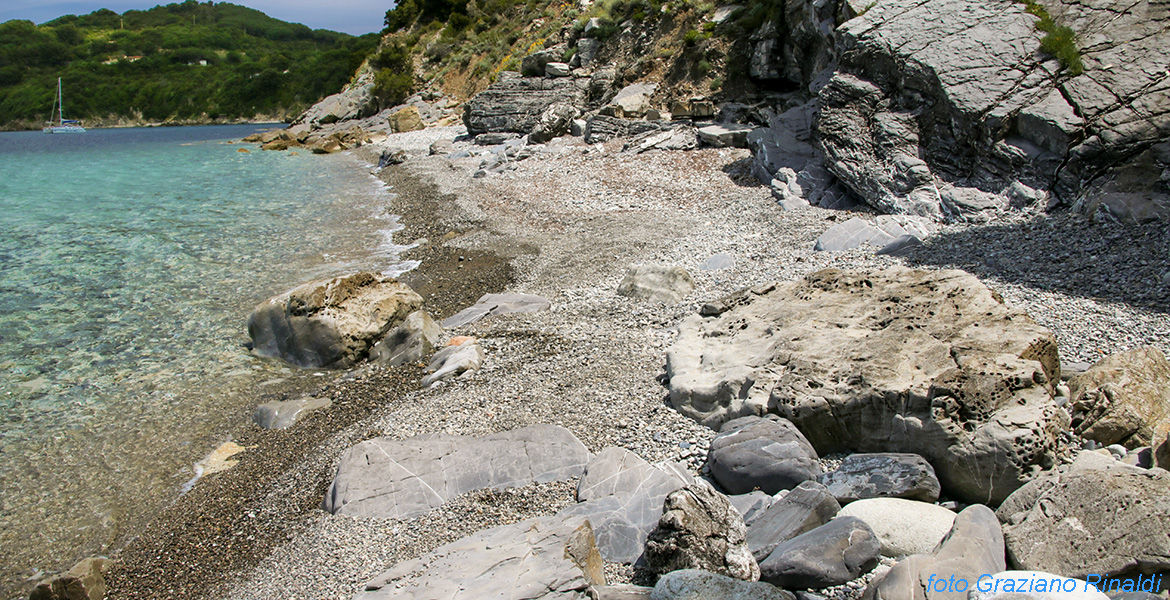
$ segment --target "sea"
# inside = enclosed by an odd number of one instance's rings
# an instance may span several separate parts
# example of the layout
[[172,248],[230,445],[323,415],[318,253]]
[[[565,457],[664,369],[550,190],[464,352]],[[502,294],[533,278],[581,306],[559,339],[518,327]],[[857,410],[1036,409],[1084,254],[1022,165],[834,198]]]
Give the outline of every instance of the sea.
[[313,155],[305,151],[271,152],[233,141],[274,125],[99,129],[80,134],[0,133],[0,595],[7,598],[15,588],[86,556],[111,553],[144,525],[154,511],[177,498],[195,475],[194,464],[246,424],[259,396],[269,390],[321,382],[327,373],[293,369],[249,354],[246,321],[256,303],[303,282],[365,269],[394,275],[414,266],[398,258],[403,248],[393,242],[399,221],[388,211],[392,193],[371,174],[372,166],[349,154]]

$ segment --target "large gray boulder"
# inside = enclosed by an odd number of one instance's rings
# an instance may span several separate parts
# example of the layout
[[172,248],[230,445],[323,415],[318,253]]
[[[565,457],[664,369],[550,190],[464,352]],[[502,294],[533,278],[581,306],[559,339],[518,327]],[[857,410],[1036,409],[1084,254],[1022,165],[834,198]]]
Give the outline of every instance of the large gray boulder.
[[772,411],[792,421],[820,454],[839,452],[911,452],[931,461],[944,490],[961,500],[997,503],[1055,461],[1056,439],[1067,426],[1067,415],[1056,406],[1051,388],[1060,378],[1054,336],[1018,310],[1008,308],[975,277],[960,271],[923,271],[894,267],[874,272],[823,270],[801,280],[757,287],[705,305],[700,314],[680,322],[678,339],[667,355],[671,402],[681,412],[712,426],[736,417]]
[[642,556],[648,536],[657,524],[667,495],[695,482],[680,464],[652,465],[624,448],[610,447],[601,451],[588,463],[578,485],[576,496],[578,503],[561,510],[558,515],[562,517],[581,517],[592,522],[600,553],[607,561],[632,564]]
[[304,284],[261,303],[253,311],[247,322],[255,353],[262,356],[279,358],[299,367],[310,368],[351,366],[367,356],[372,346],[409,315],[421,307],[423,299],[405,284],[373,273],[364,272]]
[[867,245],[880,249],[886,248],[904,236],[911,236],[921,241],[934,233],[937,229],[929,220],[919,216],[899,215],[880,215],[871,223],[857,216],[832,226],[818,237],[814,247],[814,251],[844,251]]
[[967,590],[954,589],[958,585],[939,588],[933,583],[945,574],[947,581],[953,575],[956,581],[965,579],[969,590],[982,575],[1002,572],[1006,567],[1003,535],[999,522],[992,510],[983,505],[976,504],[965,509],[955,517],[953,526],[937,550],[928,554],[913,555],[901,560],[887,573],[871,582],[864,597],[873,600],[967,600]]
[[822,475],[819,480],[841,504],[868,498],[902,498],[932,503],[938,500],[941,488],[933,468],[925,459],[918,455],[906,453],[860,453],[847,456],[835,471]]
[[1013,493],[996,512],[1002,523],[1008,554],[1012,565],[1021,569],[1053,572],[1082,579],[1090,575],[1116,575],[1134,573],[1160,573],[1170,571],[1170,473],[1159,469],[1145,472],[1093,470],[1085,470],[1037,479]]
[[748,581],[757,581],[760,575],[759,567],[749,551],[745,539],[746,529],[741,516],[726,498],[705,484],[694,484],[676,491],[667,496],[658,526],[647,541],[645,555],[647,567],[659,574],[684,569],[701,569]]
[[509,132],[527,134],[536,126],[547,109],[554,104],[568,105],[580,111],[586,104],[586,84],[575,78],[522,77],[519,73],[504,71],[489,88],[478,94],[465,104],[463,120],[469,134],[474,135],[489,132]]
[[482,531],[438,548],[416,559],[400,562],[366,584],[364,591],[354,595],[354,600],[377,600],[426,598],[432,600],[457,600],[467,598],[508,598],[518,600],[586,600],[590,584],[604,584],[604,579],[598,580],[600,560],[596,553],[588,523],[581,520],[566,520],[555,517],[540,517]]
[[400,440],[377,438],[361,442],[343,453],[336,474],[323,502],[323,509],[331,513],[365,517],[405,519],[421,515],[464,493],[484,488],[499,489],[524,486],[531,483],[556,481],[580,475],[590,457],[584,446],[566,429],[551,425],[537,425],[476,438],[443,434],[431,434]]
[[1170,363],[1163,352],[1155,347],[1149,346],[1115,354],[1101,360],[1084,373],[1072,377],[1069,381],[1071,404],[1073,413],[1072,424],[1078,434],[1106,445],[1120,443],[1131,449],[1161,441],[1170,431]]
[[698,569],[684,569],[664,574],[657,582],[649,596],[649,600],[794,600],[794,596],[789,592],[763,582],[745,581]]
[[789,421],[771,414],[766,417],[744,417],[724,423],[719,434],[712,442],[708,454],[708,465],[714,479],[731,494],[743,494],[758,489],[768,494],[790,489],[805,481],[815,479],[822,473],[816,452],[797,428]]
[[756,518],[748,525],[746,538],[750,550],[757,561],[762,561],[779,545],[799,535],[825,524],[837,514],[841,507],[825,487],[813,481],[805,481],[775,502],[761,515]]
[[819,589],[848,582],[873,569],[877,564],[880,554],[880,543],[870,528],[863,522],[853,517],[838,517],[824,525],[800,535],[776,547],[771,554],[760,563],[761,580],[782,587],[796,589],[804,588]]
[[1149,2],[1121,12],[1108,0],[1044,4],[1059,25],[1071,26],[1085,71],[1081,74],[1062,69],[1057,60],[1040,48],[1043,35],[1023,2],[882,0],[831,32],[838,73],[820,91],[821,108],[816,127],[828,167],[852,190],[879,210],[964,218],[963,206],[942,207],[940,183],[980,189],[996,211],[1008,207],[1008,189],[1017,181],[1037,189],[1054,191],[1060,199],[1089,215],[1102,210],[1122,219],[1140,220],[1170,216],[1170,189],[1162,178],[1168,163],[1170,88],[1164,77],[1170,62],[1170,38],[1165,11]]

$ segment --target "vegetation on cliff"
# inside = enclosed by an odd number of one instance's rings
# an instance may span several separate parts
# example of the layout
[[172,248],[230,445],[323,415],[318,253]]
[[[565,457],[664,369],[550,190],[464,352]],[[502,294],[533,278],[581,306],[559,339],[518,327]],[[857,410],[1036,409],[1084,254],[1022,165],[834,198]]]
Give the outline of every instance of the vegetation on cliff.
[[231,4],[189,0],[144,11],[129,11],[120,15],[105,8],[84,16],[65,16],[40,26],[28,21],[10,21],[0,25],[0,125],[7,127],[36,126],[50,114],[58,76],[65,81],[67,118],[140,119],[150,121],[252,118],[256,115],[294,114],[343,86],[379,41],[377,33],[359,37],[279,21],[253,9]]

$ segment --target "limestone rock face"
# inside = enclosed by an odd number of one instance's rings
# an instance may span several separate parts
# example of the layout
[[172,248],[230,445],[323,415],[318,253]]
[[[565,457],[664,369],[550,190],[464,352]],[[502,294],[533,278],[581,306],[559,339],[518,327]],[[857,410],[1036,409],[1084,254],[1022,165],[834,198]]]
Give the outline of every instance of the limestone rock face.
[[421,307],[422,298],[407,286],[394,279],[365,272],[308,283],[265,301],[255,308],[247,324],[257,354],[281,359],[299,367],[310,368],[349,366],[365,358],[374,344],[410,314]]
[[759,567],[749,551],[745,539],[746,528],[739,513],[725,497],[704,484],[695,484],[679,490],[667,496],[658,528],[652,533],[647,543],[645,554],[647,566],[656,573],[662,574],[682,569],[701,569],[748,581],[757,581],[760,575]]
[[519,487],[530,483],[554,481],[580,475],[589,459],[589,452],[569,431],[559,426],[539,425],[477,438],[440,434],[430,434],[402,440],[376,438],[356,444],[342,455],[336,474],[323,502],[323,509],[335,514],[404,519],[423,514],[457,496],[478,489]]
[[1069,379],[1073,415],[1072,424],[1076,432],[1085,437],[1106,445],[1121,443],[1130,449],[1150,445],[1164,439],[1170,429],[1170,362],[1160,350],[1154,347],[1144,347],[1112,355],[1096,363],[1088,371]]
[[522,77],[518,73],[505,71],[501,73],[496,82],[465,104],[463,119],[470,135],[491,132],[510,132],[527,134],[537,125],[546,109],[555,104],[565,104],[580,109],[586,104],[586,85],[573,78]]
[[939,182],[983,190],[994,211],[1007,208],[1007,190],[1016,182],[1055,193],[1063,202],[1089,214],[1101,211],[1133,221],[1170,216],[1170,189],[1161,178],[1168,164],[1170,89],[1164,74],[1170,65],[1170,37],[1165,6],[1145,0],[1122,12],[1105,0],[1045,5],[1057,22],[1074,29],[1085,70],[1079,76],[1063,70],[1057,60],[1039,49],[1042,35],[1021,2],[883,0],[831,32],[832,52],[839,72],[819,91],[822,108],[816,127],[830,170],[865,201],[884,211],[964,218],[969,206],[940,207]]
[[1055,406],[1050,388],[1060,378],[1054,336],[1018,310],[1007,309],[977,278],[960,271],[921,271],[895,267],[875,272],[823,270],[802,280],[752,288],[704,306],[700,314],[682,321],[678,339],[667,355],[671,402],[682,412],[710,426],[746,414],[777,413],[793,422],[820,454],[844,451],[916,453],[932,462],[944,491],[964,500],[996,503],[1054,462],[1058,433],[1067,427],[1067,415]]
[[377,600],[427,598],[437,600],[455,600],[469,597],[468,590],[474,590],[474,598],[511,598],[519,600],[585,600],[590,583],[604,584],[604,581],[591,581],[587,569],[583,569],[576,557],[589,554],[588,543],[592,536],[586,535],[582,546],[580,530],[589,524],[580,520],[568,521],[555,517],[539,517],[479,532],[455,542],[442,546],[419,558],[399,563],[366,584],[364,591],[354,595],[354,600]]
[[719,435],[712,441],[708,456],[708,463],[713,477],[722,488],[733,494],[742,494],[757,489],[769,494],[793,488],[805,481],[816,478],[822,473],[816,452],[808,441],[791,422],[773,415],[767,417],[744,417],[727,422],[721,427]]
[[1038,479],[1015,491],[996,512],[1002,524],[1010,563],[1020,569],[1053,572],[1084,579],[1088,574],[1115,575],[1133,572],[1156,573],[1170,571],[1170,473],[1158,469],[1147,472],[1086,470]]

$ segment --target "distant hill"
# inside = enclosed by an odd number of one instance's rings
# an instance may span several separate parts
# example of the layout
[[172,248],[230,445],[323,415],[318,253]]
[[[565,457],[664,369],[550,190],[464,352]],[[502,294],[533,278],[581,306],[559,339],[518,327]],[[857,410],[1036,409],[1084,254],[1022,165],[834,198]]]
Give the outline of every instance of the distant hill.
[[233,4],[189,1],[119,14],[105,8],[84,16],[66,16],[42,25],[16,20],[0,24],[0,129],[36,128],[50,115],[58,77],[63,77],[66,99],[66,117],[99,122],[207,122],[293,115],[344,85],[379,41],[377,33],[358,37],[281,21],[253,9]]

